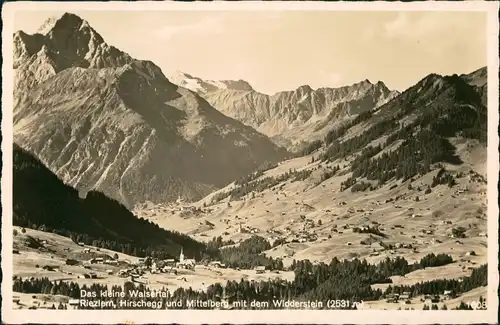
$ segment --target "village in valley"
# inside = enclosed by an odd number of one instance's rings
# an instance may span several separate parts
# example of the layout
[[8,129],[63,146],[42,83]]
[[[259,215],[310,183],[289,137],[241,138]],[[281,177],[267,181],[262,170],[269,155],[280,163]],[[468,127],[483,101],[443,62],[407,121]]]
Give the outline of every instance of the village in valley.
[[[272,279],[280,279],[293,280],[293,272],[271,272],[263,266],[258,266],[250,270],[229,269],[219,261],[211,261],[207,263],[200,263],[191,258],[185,256],[182,250],[178,258],[163,260],[151,257],[139,258],[80,243],[76,243],[58,235],[30,229],[15,227],[14,260],[16,274],[14,279],[47,278],[53,283],[70,281],[91,287],[95,284],[114,285],[122,286],[127,282],[131,282],[137,285],[143,285],[153,290],[161,290],[165,288],[172,292],[178,288],[192,288],[196,290],[202,290],[210,285],[229,280],[254,279],[258,281]],[[57,307],[63,305],[67,308],[78,308],[81,300],[55,295],[39,294],[15,293],[13,301],[16,308],[25,309],[36,309],[41,308],[51,309],[53,304]]]
[[[430,195],[411,194],[424,185],[402,186],[385,195],[386,199],[371,195],[355,195],[332,189],[336,183],[329,183],[318,186],[313,182],[298,191],[296,182],[284,184],[279,188],[271,188],[260,193],[253,193],[238,201],[209,203],[205,200],[187,204],[180,198],[174,203],[156,206],[143,205],[137,215],[148,217],[164,227],[176,227],[200,240],[220,237],[227,247],[234,247],[255,236],[266,238],[271,244],[271,249],[264,252],[267,256],[283,261],[284,268],[273,270],[269,266],[257,265],[250,269],[229,266],[218,260],[200,261],[185,255],[182,247],[177,258],[160,259],[149,256],[138,258],[79,243],[48,233],[23,228],[16,231],[14,256],[16,275],[24,278],[28,276],[47,277],[53,281],[64,280],[89,285],[100,283],[108,285],[122,285],[127,281],[153,289],[167,288],[170,292],[180,287],[203,290],[210,285],[243,279],[258,281],[282,280],[293,281],[295,277],[292,267],[295,260],[309,260],[314,264],[327,262],[335,257],[351,260],[361,258],[375,264],[387,258],[403,257],[410,262],[417,262],[426,255],[444,253],[452,255],[453,262],[442,266],[420,269],[401,276],[392,276],[392,283],[374,284],[373,289],[387,290],[389,286],[408,285],[440,278],[461,279],[471,275],[473,270],[486,262],[486,205],[475,199],[477,195],[485,193],[485,179],[471,171],[467,176],[463,176],[453,192],[437,188]],[[470,301],[485,297],[485,287],[475,289],[462,296],[443,289],[439,294],[412,296],[411,292],[387,293],[378,301],[366,301],[359,308],[421,309],[431,305],[453,307],[462,304],[465,296]],[[297,199],[305,191],[329,193],[330,202]],[[448,212],[442,204],[447,201],[462,209],[468,204],[481,208],[454,213]],[[44,302],[16,298],[18,308],[42,307]],[[77,308],[78,299],[62,299],[71,308]],[[280,167],[287,168],[285,161]],[[53,306],[48,301],[44,306]],[[279,225],[272,221],[278,219]]]
[[[16,309],[299,309],[464,310],[487,309],[488,285],[488,214],[488,203],[487,157],[488,137],[487,68],[481,60],[461,66],[447,74],[432,66],[427,72],[403,71],[410,77],[399,90],[388,88],[383,81],[370,82],[364,72],[361,81],[343,86],[313,88],[308,85],[267,95],[255,90],[244,80],[205,81],[186,73],[167,74],[152,61],[141,61],[107,43],[87,21],[72,13],[62,13],[59,18],[49,18],[34,35],[24,31],[22,23],[14,34],[14,125],[12,181],[12,306]],[[384,75],[392,82],[402,72]],[[310,40],[316,40],[320,30],[312,30]],[[301,30],[320,24],[298,24]],[[354,63],[356,67],[372,60],[366,58]],[[328,33],[319,46],[332,41]],[[278,75],[266,70],[263,79]]]

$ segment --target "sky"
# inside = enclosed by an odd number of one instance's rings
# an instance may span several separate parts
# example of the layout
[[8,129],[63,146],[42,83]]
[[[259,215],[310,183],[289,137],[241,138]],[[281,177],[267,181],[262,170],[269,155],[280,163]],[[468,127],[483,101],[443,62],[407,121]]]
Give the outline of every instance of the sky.
[[[159,66],[167,76],[177,70],[205,79],[218,80],[224,79],[247,80],[256,90],[270,94],[285,90],[291,90],[303,85],[309,85],[314,88],[349,85],[367,79],[374,83],[381,80],[391,89],[405,90],[430,73],[436,73],[445,75],[467,73],[487,65],[487,19],[485,12],[399,12],[281,11],[74,11],[84,19],[110,44],[128,53],[137,59],[150,60]],[[15,12],[14,29],[34,33],[48,17],[60,17],[64,12],[34,11]]]

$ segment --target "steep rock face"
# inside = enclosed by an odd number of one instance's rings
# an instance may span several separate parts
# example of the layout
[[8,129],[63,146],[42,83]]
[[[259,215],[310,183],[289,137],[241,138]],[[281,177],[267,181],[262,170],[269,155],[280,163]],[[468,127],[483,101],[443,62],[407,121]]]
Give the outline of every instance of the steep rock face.
[[[93,68],[108,68],[119,67],[134,60],[129,55],[105,43],[102,37],[85,21],[73,14],[67,13],[58,19],[51,18],[44,23],[37,34],[30,35],[18,30],[14,35],[14,67],[18,74],[16,79],[18,87],[31,87],[35,86],[61,71],[70,67]],[[22,88],[18,92],[25,92]]]
[[296,90],[280,92],[270,96],[253,90],[250,85],[241,81],[231,83],[224,80],[222,88],[215,81],[207,82],[187,74],[177,74],[173,82],[186,86],[202,95],[213,106],[225,114],[255,128],[273,139],[278,144],[297,150],[302,142],[306,142],[323,137],[336,123],[356,114],[375,109],[398,95],[398,92],[389,90],[381,81],[373,84],[366,80],[353,85],[337,88],[321,88],[314,90],[308,85],[300,86]]
[[462,78],[468,83],[472,86],[476,87],[477,92],[480,93],[482,99],[483,105],[487,106],[487,67],[483,67],[468,74],[461,75]]
[[265,136],[251,128],[220,113],[195,93],[171,83],[153,62],[135,60],[126,54],[106,44],[96,31],[74,14],[65,14],[59,20],[52,22],[46,34],[29,35],[19,32],[14,36],[16,81],[14,116],[14,140],[22,147],[32,152],[47,166],[67,183],[84,191],[96,189],[130,207],[143,201],[162,202],[182,196],[187,199],[196,199],[237,178],[247,174],[266,161],[276,162],[286,156],[286,151],[276,146]]

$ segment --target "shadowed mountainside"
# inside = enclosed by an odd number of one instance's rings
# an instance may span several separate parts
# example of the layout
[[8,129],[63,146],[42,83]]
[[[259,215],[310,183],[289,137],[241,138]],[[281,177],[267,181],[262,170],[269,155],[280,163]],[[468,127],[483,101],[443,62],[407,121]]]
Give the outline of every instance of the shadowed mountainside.
[[154,251],[158,254],[174,257],[178,256],[182,245],[186,253],[200,257],[207,249],[205,245],[182,234],[165,230],[146,220],[136,217],[118,202],[105,196],[101,193],[93,191],[88,193],[84,199],[80,197],[78,191],[65,184],[36,158],[26,151],[14,144],[13,159],[13,225],[33,228],[46,231],[51,231],[72,238],[77,242],[81,242],[111,249],[128,254],[139,256],[149,255]]

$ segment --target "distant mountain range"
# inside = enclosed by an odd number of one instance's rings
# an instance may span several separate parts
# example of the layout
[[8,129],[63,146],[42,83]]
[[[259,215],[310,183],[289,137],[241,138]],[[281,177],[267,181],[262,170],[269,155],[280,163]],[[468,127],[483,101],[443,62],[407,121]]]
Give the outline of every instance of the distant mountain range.
[[169,77],[173,82],[197,92],[202,96],[214,107],[226,115],[236,119],[268,136],[279,145],[287,147],[292,150],[299,150],[305,143],[321,138],[338,123],[350,118],[360,113],[374,110],[397,96],[399,92],[389,90],[381,80],[373,85],[368,79],[349,86],[335,88],[321,88],[314,90],[307,84],[292,91],[284,91],[271,95],[262,94],[254,90],[248,82],[240,80],[236,81],[215,81],[203,80],[185,73],[178,72]]
[[[64,14],[61,18],[48,20],[36,34],[29,35],[21,31],[14,33],[14,58],[15,80],[14,103],[14,142],[40,159],[46,166],[66,183],[82,191],[97,190],[131,208],[146,201],[157,203],[175,200],[179,195],[188,200],[197,200],[237,179],[247,175],[263,164],[279,162],[290,156],[288,151],[299,151],[313,142],[322,141],[334,130],[359,120],[359,116],[369,114],[374,122],[387,114],[396,114],[401,105],[428,106],[432,101],[434,109],[442,98],[454,101],[466,96],[477,96],[481,105],[486,106],[486,67],[466,75],[445,77],[431,75],[401,94],[388,88],[380,81],[373,84],[367,80],[346,87],[313,89],[305,84],[295,90],[268,95],[255,91],[248,82],[241,80],[209,81],[179,72],[168,79],[153,62],[137,60],[109,44],[85,21],[73,14]],[[452,108],[453,101],[442,105]],[[455,98],[443,95],[450,91]]]
[[37,34],[29,35],[21,31],[14,33],[14,58],[15,80],[14,107],[14,141],[36,156],[66,183],[83,191],[98,190],[130,207],[143,201],[163,202],[175,199],[180,195],[185,199],[197,199],[252,171],[263,163],[280,161],[288,155],[286,150],[277,146],[268,138],[252,128],[221,113],[196,93],[171,83],[154,63],[135,59],[107,43],[88,23],[76,15],[67,13],[58,19],[50,19]]

